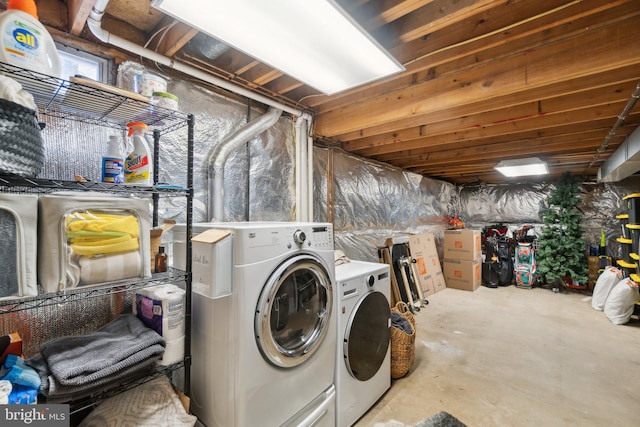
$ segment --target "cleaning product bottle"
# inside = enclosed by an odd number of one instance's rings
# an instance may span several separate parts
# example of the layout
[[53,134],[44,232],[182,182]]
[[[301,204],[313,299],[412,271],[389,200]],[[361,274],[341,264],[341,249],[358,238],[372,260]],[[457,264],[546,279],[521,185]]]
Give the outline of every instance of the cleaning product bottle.
[[102,158],[102,172],[101,181],[104,183],[119,184],[124,184],[124,159],[121,154],[120,146],[118,138],[116,135],[110,135],[107,146],[107,150],[105,154]]
[[45,28],[39,21],[37,10],[34,0],[9,0],[6,11],[0,15],[0,61],[27,69],[60,78],[60,61],[56,47],[51,36]]
[[126,124],[129,129],[128,136],[132,138],[133,146],[133,151],[129,154],[125,160],[125,183],[128,185],[149,186],[153,186],[153,160],[151,151],[145,137],[145,131],[149,128],[142,122],[131,122]]

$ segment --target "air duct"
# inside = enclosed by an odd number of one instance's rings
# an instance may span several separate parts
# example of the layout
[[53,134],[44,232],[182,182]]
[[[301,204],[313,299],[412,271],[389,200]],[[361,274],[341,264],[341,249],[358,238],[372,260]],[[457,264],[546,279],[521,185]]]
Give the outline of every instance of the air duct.
[[[597,182],[617,182],[639,171],[640,171],[640,127],[633,131],[623,143],[600,167],[597,174]],[[616,122],[599,148],[594,159],[587,168],[588,169],[599,156],[607,147],[609,142],[615,135],[616,130],[620,127],[634,108],[640,97],[640,83],[639,83],[618,118]]]
[[640,170],[640,127],[637,127],[627,138],[610,157],[602,165],[598,171],[597,182],[618,182]]
[[208,194],[209,198],[208,215],[211,221],[224,221],[224,168],[226,161],[231,153],[239,146],[249,141],[275,124],[283,111],[275,108],[270,108],[265,114],[253,120],[241,128],[235,131],[215,146],[208,157],[208,177],[209,189]]

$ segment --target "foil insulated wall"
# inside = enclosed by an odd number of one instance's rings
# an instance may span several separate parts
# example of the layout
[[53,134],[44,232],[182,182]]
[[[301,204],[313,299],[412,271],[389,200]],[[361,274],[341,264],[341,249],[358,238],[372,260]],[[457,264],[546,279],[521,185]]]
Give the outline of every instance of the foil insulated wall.
[[[532,225],[538,235],[543,224],[542,213],[548,208],[547,199],[555,187],[552,183],[542,184],[479,185],[460,188],[460,217],[468,227],[478,228],[499,223],[509,226],[510,231],[515,231],[526,225]],[[617,183],[581,183],[581,203],[577,206],[582,214],[581,225],[585,242],[596,249],[599,245],[601,231],[605,232],[608,255],[619,258],[621,249],[615,238],[621,237],[620,221],[615,218],[617,214],[625,212],[625,204],[622,198],[626,195],[638,192],[640,188],[640,177],[631,177]]]
[[[256,137],[230,155],[224,168],[224,221],[288,221],[295,217],[295,191],[294,184],[295,164],[293,138],[293,123],[291,117],[282,117],[274,126]],[[149,71],[163,75],[168,81],[168,91],[178,97],[181,110],[195,115],[194,144],[194,187],[193,222],[208,222],[212,216],[207,207],[209,202],[208,173],[209,157],[215,145],[249,121],[262,113],[193,84],[188,81],[171,78],[154,69]],[[160,180],[172,183],[186,183],[186,167],[187,163],[186,136],[180,130],[161,136]],[[160,217],[181,222],[186,221],[184,198],[160,200],[165,203],[160,205]],[[143,71],[137,63],[127,62],[120,65],[118,83],[125,88],[132,88],[134,75]]]
[[454,204],[457,199],[456,186],[441,181],[433,180],[389,166],[357,157],[336,149],[316,148],[314,152],[314,220],[319,221],[331,221],[334,225],[336,248],[342,250],[349,258],[367,261],[378,261],[377,248],[384,245],[387,238],[400,234],[432,232],[437,236],[446,228],[446,218],[454,209]]

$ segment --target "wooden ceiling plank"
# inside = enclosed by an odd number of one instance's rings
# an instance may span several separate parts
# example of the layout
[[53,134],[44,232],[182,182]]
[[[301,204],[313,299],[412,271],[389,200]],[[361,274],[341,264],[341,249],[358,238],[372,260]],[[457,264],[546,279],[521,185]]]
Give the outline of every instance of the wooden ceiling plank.
[[83,29],[95,2],[95,0],[68,0],[67,4],[68,20],[68,30],[71,35],[75,36],[79,36]]
[[[356,10],[352,11],[354,15],[359,16],[366,15],[365,19],[359,21],[364,28],[369,32],[384,25],[394,21],[417,10],[435,0],[380,0],[382,1],[371,2]],[[368,9],[364,13],[362,9]]]
[[[424,150],[421,152],[426,152],[445,149],[447,145],[454,145],[460,148],[492,143],[512,141],[512,140],[541,138],[558,134],[576,132],[583,130],[592,129],[610,128],[613,124],[612,118],[603,118],[582,121],[544,129],[534,129],[516,134],[502,133],[504,134],[481,137],[469,134],[461,135],[455,133],[445,136],[431,137],[410,141],[396,147],[384,146],[374,147],[359,155],[366,157],[377,156],[402,151],[413,150]],[[627,120],[632,123],[638,123],[638,118],[634,115]]]
[[[601,119],[610,119],[611,126],[626,103],[619,103],[595,108],[587,108],[577,114],[567,113],[545,116],[541,116],[534,120],[525,120],[518,122],[512,122],[485,128],[463,130],[452,133],[426,137],[405,142],[401,142],[374,148],[396,148],[392,151],[405,151],[408,147],[417,148],[429,140],[431,145],[443,145],[460,143],[462,141],[469,141],[500,136],[512,136],[529,131],[541,132],[541,130],[565,125],[589,123]],[[369,155],[370,150],[366,150],[364,155]]]
[[[467,156],[483,156],[487,153],[491,153],[506,149],[525,147],[533,149],[547,148],[563,144],[580,144],[584,141],[590,141],[597,140],[602,143],[611,128],[588,129],[584,131],[568,132],[565,127],[552,134],[540,137],[531,132],[519,135],[517,139],[507,139],[503,138],[483,140],[481,144],[472,144],[461,147],[457,145],[448,149],[428,147],[423,149],[408,150],[372,157],[379,161],[391,163],[402,168],[410,162],[432,161],[442,159],[453,161],[458,157]],[[634,130],[636,126],[624,126],[618,129],[615,138],[625,138]]]
[[396,20],[393,24],[393,32],[398,40],[403,43],[420,38],[425,35],[443,28],[449,26],[453,25],[471,16],[504,4],[508,0],[459,0],[455,1],[447,0],[434,0],[410,14]]
[[368,126],[395,121],[411,115],[425,114],[445,108],[471,103],[495,96],[514,95],[526,88],[542,87],[549,84],[590,75],[629,65],[637,64],[640,60],[640,40],[635,33],[637,22],[633,18],[617,26],[590,33],[579,39],[566,40],[506,59],[502,58],[480,67],[462,72],[455,79],[438,79],[425,82],[410,89],[405,89],[381,96],[372,103],[354,105],[325,113],[316,120],[316,134],[329,137]]
[[[543,32],[548,33],[549,29],[568,23],[575,24],[564,29],[573,33],[587,31],[595,25],[602,25],[612,19],[617,20],[630,14],[638,13],[637,7],[628,4],[609,13],[602,13],[610,9],[629,2],[629,0],[585,0],[579,3],[560,0],[546,0],[537,2],[521,1],[504,5],[501,13],[498,8],[490,15],[484,14],[462,22],[453,28],[448,27],[432,34],[425,40],[419,40],[402,45],[397,49],[407,49],[408,55],[392,48],[391,53],[407,66],[407,71],[335,96],[315,100],[307,105],[323,112],[372,97],[377,94],[389,92],[411,82],[405,83],[404,76],[417,74],[423,70],[433,70],[439,65],[494,48]],[[475,28],[477,32],[468,32],[468,27]],[[419,42],[425,46],[414,46]],[[461,66],[455,65],[456,71]],[[500,52],[493,52],[494,56]],[[433,71],[428,75],[437,73]]]
[[531,102],[502,109],[492,110],[477,114],[456,118],[446,121],[404,129],[397,131],[349,141],[342,144],[342,148],[347,151],[352,152],[380,145],[392,144],[417,138],[436,135],[457,130],[491,126],[508,122],[530,119],[542,115],[556,114],[575,110],[618,102],[626,102],[636,86],[636,81],[622,83],[579,93],[553,98],[539,102]]
[[169,58],[174,55],[181,49],[194,37],[200,32],[198,30],[180,21],[174,21],[166,31],[157,36],[160,43],[156,50]]
[[[399,167],[408,169],[425,166],[445,165],[454,166],[470,162],[474,162],[480,159],[483,161],[489,160],[498,161],[503,159],[516,158],[535,156],[545,159],[549,156],[561,154],[575,154],[583,152],[592,156],[600,145],[603,138],[594,138],[577,141],[560,143],[532,144],[524,146],[518,146],[518,144],[508,143],[498,144],[490,150],[485,151],[481,154],[465,153],[465,150],[456,150],[462,154],[454,155],[453,151],[444,151],[443,154],[449,154],[449,157],[434,156],[441,153],[433,153],[434,157],[422,160],[415,160],[409,159],[400,162],[396,161],[393,165]],[[624,142],[624,136],[618,136],[616,143]]]
[[584,93],[589,90],[607,86],[634,84],[640,80],[640,72],[637,66],[628,66],[608,72],[555,83],[543,87],[526,90],[518,94],[517,99],[510,95],[496,97],[463,106],[440,110],[428,115],[409,118],[390,123],[336,136],[338,140],[345,141],[376,135],[389,131],[428,124],[449,119],[453,117],[466,116],[513,106],[514,98],[522,103],[529,102],[535,102],[546,99]]

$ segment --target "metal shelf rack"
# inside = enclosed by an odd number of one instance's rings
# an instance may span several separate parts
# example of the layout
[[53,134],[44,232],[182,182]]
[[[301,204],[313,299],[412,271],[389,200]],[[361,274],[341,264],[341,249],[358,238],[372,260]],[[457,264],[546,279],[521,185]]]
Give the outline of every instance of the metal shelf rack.
[[[113,185],[93,182],[81,182],[25,177],[0,173],[0,192],[46,193],[63,190],[99,192],[148,196],[153,200],[152,225],[158,226],[158,198],[163,197],[186,197],[186,216],[187,232],[186,259],[191,259],[191,247],[190,243],[193,205],[193,145],[195,120],[193,115],[154,106],[137,96],[129,96],[125,90],[68,81],[0,62],[0,73],[17,80],[25,90],[33,95],[39,110],[37,114],[46,115],[61,120],[70,120],[85,124],[126,130],[126,123],[133,121],[144,121],[153,133],[154,145],[154,182],[158,182],[158,165],[160,136],[187,126],[187,187],[158,184],[151,187],[140,187]],[[77,288],[49,294],[42,292],[37,296],[0,301],[0,315],[39,307],[56,305],[87,298],[95,298],[163,284],[184,281],[186,293],[185,310],[185,357],[183,362],[167,367],[158,368],[152,375],[156,377],[184,367],[183,392],[188,396],[190,388],[191,282],[191,265],[187,263],[186,271],[170,268],[164,273],[153,274],[151,278],[126,281],[82,288]],[[88,408],[103,399],[134,387],[152,378],[137,379],[78,402],[71,402],[72,413]]]

